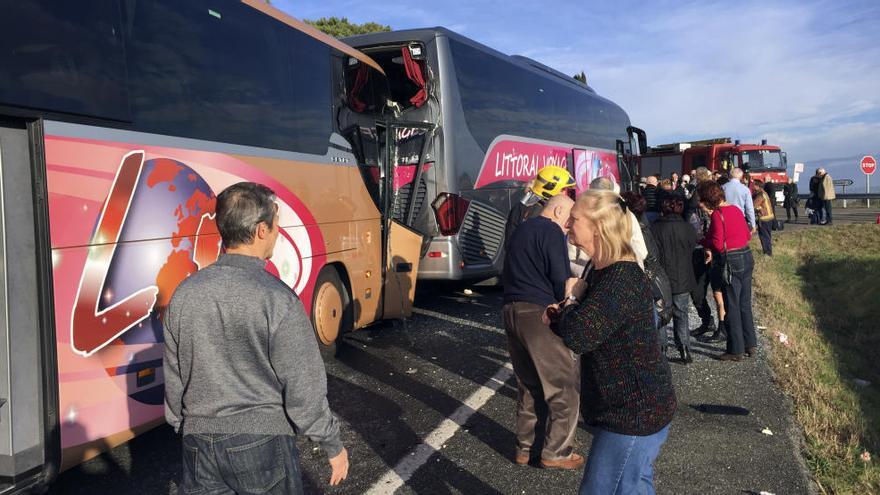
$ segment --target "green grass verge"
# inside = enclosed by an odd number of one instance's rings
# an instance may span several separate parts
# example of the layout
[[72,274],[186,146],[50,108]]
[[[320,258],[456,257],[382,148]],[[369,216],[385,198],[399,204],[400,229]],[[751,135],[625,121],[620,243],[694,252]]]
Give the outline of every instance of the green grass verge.
[[[880,493],[880,226],[864,224],[817,228],[784,234],[774,237],[774,258],[765,257],[756,249],[755,302],[772,343],[771,362],[781,386],[793,398],[797,420],[804,429],[806,439],[805,460],[823,493],[846,494]],[[781,343],[778,333],[786,334],[788,343]],[[865,451],[874,457],[869,462],[862,459]],[[857,380],[869,381],[870,385],[859,384]]]

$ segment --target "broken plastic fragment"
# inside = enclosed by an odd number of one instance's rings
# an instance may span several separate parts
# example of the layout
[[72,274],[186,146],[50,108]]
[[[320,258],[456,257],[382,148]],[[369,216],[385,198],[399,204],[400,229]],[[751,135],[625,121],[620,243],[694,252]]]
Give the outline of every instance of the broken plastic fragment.
[[472,295],[473,293],[474,292],[470,289],[464,289],[463,291],[464,295]]
[[769,428],[765,428],[761,430],[762,433],[766,435],[771,436],[773,435],[773,433]]
[[417,369],[412,368],[408,368],[405,373],[408,374],[415,374],[417,371]]
[[864,451],[860,456],[861,460],[866,463],[871,461],[871,456],[869,452],[868,451]]

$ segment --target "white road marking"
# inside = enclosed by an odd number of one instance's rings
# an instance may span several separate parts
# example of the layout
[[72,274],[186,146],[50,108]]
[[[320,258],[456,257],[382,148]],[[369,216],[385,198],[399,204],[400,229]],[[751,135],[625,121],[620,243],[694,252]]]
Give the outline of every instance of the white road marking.
[[[405,484],[417,470],[427,462],[431,456],[441,448],[444,443],[448,441],[471,416],[489,401],[496,393],[513,375],[512,366],[508,361],[484,384],[473,393],[448,417],[441,422],[439,426],[426,436],[421,444],[417,446],[392,469],[390,470],[367,491],[367,495],[390,495]],[[418,314],[497,333],[505,333],[501,329],[487,325],[426,310],[414,308],[413,312]]]
[[455,317],[432,311],[419,308],[413,308],[412,313],[431,317],[454,323],[492,332],[504,334],[505,333],[503,329],[489,325],[484,324],[461,318]]

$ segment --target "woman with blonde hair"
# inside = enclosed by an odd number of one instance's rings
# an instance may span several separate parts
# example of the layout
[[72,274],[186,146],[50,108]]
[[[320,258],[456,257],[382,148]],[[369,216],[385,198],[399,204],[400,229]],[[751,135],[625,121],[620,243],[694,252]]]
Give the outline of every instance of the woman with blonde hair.
[[[586,252],[594,264],[586,282],[571,278],[565,287],[567,296],[555,329],[568,347],[582,356],[581,389],[581,413],[594,435],[580,490],[581,494],[653,493],[653,463],[666,439],[676,404],[669,365],[660,351],[659,336],[654,323],[653,298],[649,280],[636,262],[630,243],[633,228],[625,202],[613,191],[587,190],[575,203],[568,222],[570,242]],[[559,308],[551,305],[546,312],[548,321]]]

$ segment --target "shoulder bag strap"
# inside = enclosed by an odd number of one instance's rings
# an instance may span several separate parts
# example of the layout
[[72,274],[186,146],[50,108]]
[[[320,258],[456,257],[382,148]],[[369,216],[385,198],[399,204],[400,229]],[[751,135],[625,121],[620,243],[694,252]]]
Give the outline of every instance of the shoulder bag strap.
[[723,212],[719,206],[719,216],[721,217],[723,232],[723,243],[725,257],[727,255],[726,234],[726,226],[724,218]]

